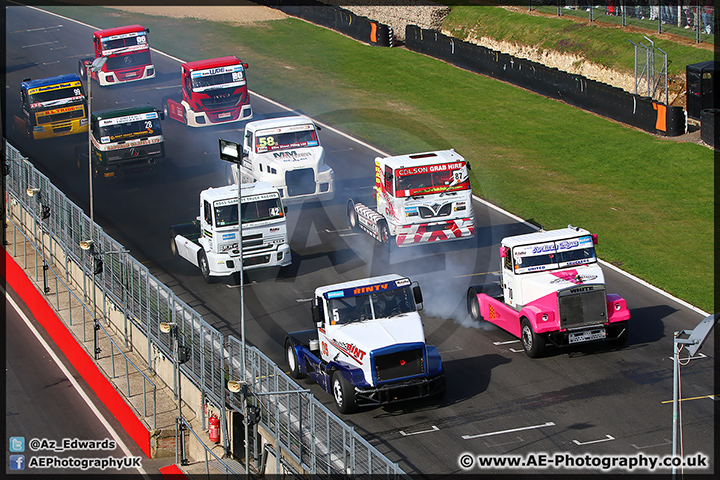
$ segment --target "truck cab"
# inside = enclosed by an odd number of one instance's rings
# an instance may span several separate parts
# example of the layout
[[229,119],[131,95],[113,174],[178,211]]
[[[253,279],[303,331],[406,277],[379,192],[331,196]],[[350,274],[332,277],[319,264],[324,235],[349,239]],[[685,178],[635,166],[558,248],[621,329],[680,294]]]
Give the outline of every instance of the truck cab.
[[314,201],[331,200],[334,196],[334,172],[325,162],[325,152],[318,135],[318,128],[310,118],[303,116],[291,116],[250,122],[246,124],[242,147],[242,161],[231,165],[231,181],[236,182],[239,174],[242,182],[266,181],[277,187],[285,205],[297,204],[307,200]]
[[19,131],[36,140],[87,132],[88,127],[87,108],[87,101],[81,80],[76,73],[32,80],[28,77],[21,82],[20,89],[21,117],[15,116],[14,127]]
[[597,237],[586,230],[570,225],[566,228],[502,238],[500,249],[500,284],[477,285],[469,288],[467,297],[469,312],[474,319],[484,319],[521,338],[526,352],[531,357],[539,356],[548,341],[557,346],[565,346],[600,340],[610,340],[622,345],[627,340],[629,313],[625,300],[618,295],[606,293],[605,280],[595,252]]
[[[94,59],[88,59],[80,60],[78,66],[80,77],[96,79],[101,86],[105,86],[153,78],[156,73],[151,58],[148,40],[149,29],[143,27],[139,25],[130,25],[95,31],[93,35]],[[106,61],[98,72],[94,72],[89,68],[93,60],[102,57],[107,57]]]
[[162,112],[149,105],[105,110],[92,112],[91,125],[91,132],[93,167],[93,175],[106,178],[115,177],[132,171],[147,170],[152,169],[158,161],[164,159],[165,154],[164,145],[164,138],[160,121],[165,117]]
[[177,96],[168,96],[162,100],[166,116],[192,127],[200,127],[247,120],[252,118],[252,113],[245,72],[248,67],[247,63],[243,63],[235,56],[222,57],[183,63],[181,67],[181,94]]
[[[291,254],[288,240],[285,211],[277,189],[265,182],[241,185],[242,199],[240,217],[243,223],[239,223],[238,194],[238,185],[233,185],[203,190],[200,195],[200,214],[194,222],[172,226],[170,230],[170,245],[173,256],[183,258],[199,268],[206,282],[210,282],[215,277],[228,276],[242,271],[274,266],[283,267],[291,264]],[[242,232],[242,264],[240,258],[239,240]]]
[[403,247],[431,242],[459,240],[474,237],[475,227],[471,190],[468,172],[468,162],[453,149],[389,157],[376,157],[375,162],[375,195],[376,207],[367,206],[349,199],[347,209],[349,224],[352,229],[361,229],[383,244],[393,244]]
[[440,356],[435,347],[425,343],[423,324],[418,311],[422,303],[420,287],[408,278],[395,274],[341,283],[317,288],[312,303],[312,316],[316,329],[290,333],[286,339],[286,353],[292,376],[296,378],[309,375],[328,392],[333,394],[338,410],[347,414],[362,405],[380,405],[405,400],[442,395],[445,390],[445,377]]

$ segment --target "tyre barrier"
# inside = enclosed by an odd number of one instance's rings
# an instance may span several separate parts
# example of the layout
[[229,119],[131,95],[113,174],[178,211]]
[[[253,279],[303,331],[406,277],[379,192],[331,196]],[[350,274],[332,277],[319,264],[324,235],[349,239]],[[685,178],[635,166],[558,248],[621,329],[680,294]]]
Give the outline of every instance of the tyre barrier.
[[664,105],[649,98],[629,93],[619,88],[578,75],[565,72],[528,60],[516,57],[444,35],[436,31],[408,25],[406,29],[406,48],[447,62],[464,69],[510,83],[534,92],[643,130],[657,135],[674,136],[684,134],[686,130],[686,116],[683,108]]

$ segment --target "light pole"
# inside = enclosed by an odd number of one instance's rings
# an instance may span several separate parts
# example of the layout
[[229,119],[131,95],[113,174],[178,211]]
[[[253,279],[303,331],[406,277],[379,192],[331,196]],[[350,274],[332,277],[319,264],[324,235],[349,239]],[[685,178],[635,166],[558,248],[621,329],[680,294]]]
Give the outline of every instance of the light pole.
[[98,248],[96,248],[94,242],[91,240],[84,240],[80,242],[80,248],[89,252],[93,259],[93,265],[91,270],[92,274],[93,301],[94,343],[94,356],[95,360],[99,359],[100,348],[98,346],[98,332],[100,328],[97,318],[95,303],[95,292],[96,288],[95,283],[95,276],[103,272],[103,264],[102,255],[128,253],[128,250],[103,252]]
[[[238,246],[240,254],[240,292],[241,296],[240,301],[241,331],[241,361],[242,381],[246,386],[246,371],[245,367],[246,353],[245,323],[244,312],[244,265],[243,250],[242,227],[242,203],[241,186],[242,182],[240,170],[242,159],[242,145],[237,143],[219,138],[219,147],[221,160],[230,162],[236,164],[238,169],[237,183],[238,195],[238,213],[239,235]],[[244,401],[244,413],[245,457],[245,473],[249,478],[249,444],[248,440],[249,430],[247,415],[247,400]]]
[[[176,322],[161,322],[158,327],[162,333],[169,333],[173,341],[173,357],[177,382],[178,415],[176,421],[176,434],[178,438],[176,448],[176,463],[183,465],[188,465],[189,463],[185,455],[184,430],[185,429],[182,415],[181,376],[180,365],[188,360],[188,352],[186,347],[179,345],[179,334]],[[178,452],[179,450],[180,461],[178,462]]]
[[40,223],[41,229],[41,250],[43,261],[43,275],[44,293],[48,294],[50,291],[47,280],[47,271],[49,267],[47,263],[45,255],[44,234],[44,221],[50,217],[51,212],[50,207],[43,204],[40,188],[27,188],[26,193],[28,197],[36,197],[41,207]]

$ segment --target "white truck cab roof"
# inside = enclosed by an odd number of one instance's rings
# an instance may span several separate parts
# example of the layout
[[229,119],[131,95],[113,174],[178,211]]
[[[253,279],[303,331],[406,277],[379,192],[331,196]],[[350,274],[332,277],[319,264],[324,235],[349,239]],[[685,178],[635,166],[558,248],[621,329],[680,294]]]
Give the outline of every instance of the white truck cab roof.
[[256,131],[277,128],[287,127],[299,125],[305,125],[310,124],[314,125],[314,122],[309,117],[303,116],[290,116],[288,117],[282,117],[248,122],[246,126],[247,130]]
[[[237,197],[238,188],[237,184],[220,187],[211,187],[204,191],[202,193],[204,197],[211,201],[221,200],[225,200],[231,197]],[[242,193],[243,197],[262,194],[273,193],[278,193],[277,188],[268,182],[257,182],[253,183],[245,183],[241,185]]]
[[390,275],[385,275],[340,283],[326,286],[318,287],[315,292],[317,296],[324,296],[325,293],[339,291],[351,288],[356,288],[378,284],[401,281],[401,285],[396,285],[399,286],[410,285],[410,280],[406,277],[401,276],[397,274],[388,274]]
[[574,227],[569,225],[568,228],[559,229],[547,231],[540,231],[535,233],[513,236],[502,239],[501,244],[506,247],[512,248],[521,245],[528,245],[544,243],[591,235],[590,232],[579,227]]
[[447,150],[409,154],[390,157],[377,157],[375,161],[384,160],[384,164],[390,167],[394,170],[398,168],[402,168],[414,166],[419,166],[432,165],[456,162],[461,162],[465,163],[465,159],[453,149]]

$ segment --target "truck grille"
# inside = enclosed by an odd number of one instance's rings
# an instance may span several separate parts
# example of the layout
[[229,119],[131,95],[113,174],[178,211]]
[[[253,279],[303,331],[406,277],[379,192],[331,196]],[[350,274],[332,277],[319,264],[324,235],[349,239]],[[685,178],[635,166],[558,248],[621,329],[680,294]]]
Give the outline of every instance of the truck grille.
[[436,216],[440,217],[443,216],[447,216],[451,213],[452,209],[452,203],[449,203],[442,206],[438,211],[437,215],[435,215],[433,210],[426,206],[419,206],[418,211],[421,218],[431,218]]
[[558,291],[558,303],[561,328],[574,328],[607,323],[607,310],[605,290],[604,285],[582,285]]
[[299,169],[286,172],[286,184],[288,192],[288,196],[295,196],[315,193],[315,178],[313,169],[309,168],[305,169]]
[[243,261],[243,265],[246,266],[252,266],[269,263],[271,255],[260,255],[262,256],[258,256],[249,258],[244,258]]
[[210,98],[202,98],[201,102],[204,108],[208,110],[211,110],[223,108],[231,108],[237,106],[242,98],[242,94],[233,94],[235,87],[222,89],[205,92]]
[[424,373],[424,361],[422,348],[416,348],[414,349],[374,356],[375,373],[377,382],[382,382],[395,379],[419,375]]

